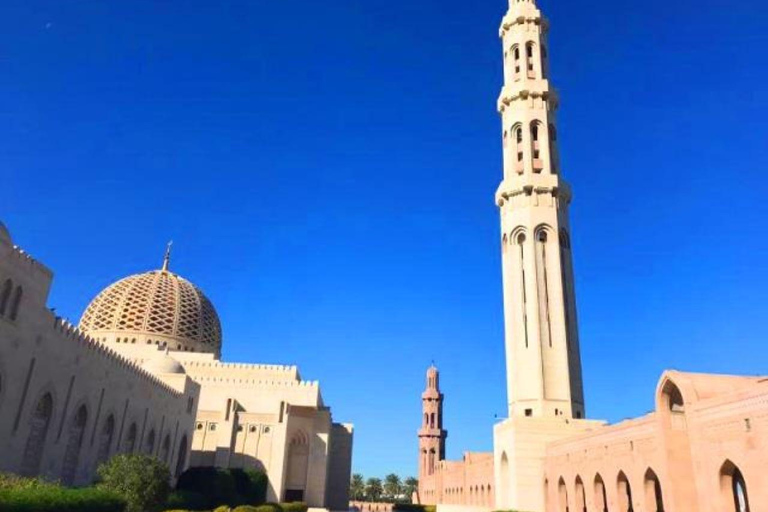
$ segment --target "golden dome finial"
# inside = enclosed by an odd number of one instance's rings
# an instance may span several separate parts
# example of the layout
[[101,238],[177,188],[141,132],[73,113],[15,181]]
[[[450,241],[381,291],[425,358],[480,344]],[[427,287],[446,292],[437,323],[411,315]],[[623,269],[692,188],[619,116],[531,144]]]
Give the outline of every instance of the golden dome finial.
[[169,267],[171,251],[173,241],[169,241],[166,250],[163,262],[162,270],[163,272],[167,272]]

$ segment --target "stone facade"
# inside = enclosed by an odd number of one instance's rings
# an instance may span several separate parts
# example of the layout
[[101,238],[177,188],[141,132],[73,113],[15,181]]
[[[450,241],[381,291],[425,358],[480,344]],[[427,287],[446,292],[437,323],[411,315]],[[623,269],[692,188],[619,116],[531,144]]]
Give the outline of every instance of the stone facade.
[[263,469],[269,477],[267,497],[270,501],[306,501],[310,506],[341,510],[347,508],[353,434],[351,425],[334,423],[329,408],[323,401],[318,383],[302,380],[296,367],[222,362],[219,358],[223,334],[213,305],[197,287],[169,270],[169,253],[161,269],[121,279],[96,296],[84,313],[78,328],[56,317],[45,307],[53,273],[12,245],[9,233],[0,223],[0,341],[0,447],[7,456],[0,457],[0,470],[60,479],[69,484],[85,484],[92,481],[97,464],[117,452],[142,452],[156,455],[168,463],[176,475],[188,466],[242,467]]
[[140,452],[159,456],[176,475],[186,467],[194,431],[196,409],[201,387],[186,375],[165,367],[153,372],[85,334],[64,320],[55,316],[46,306],[52,279],[51,271],[12,244],[8,231],[0,223],[0,370],[0,466],[0,470],[29,475],[42,475],[74,485],[86,484],[93,479],[96,466],[116,452]]

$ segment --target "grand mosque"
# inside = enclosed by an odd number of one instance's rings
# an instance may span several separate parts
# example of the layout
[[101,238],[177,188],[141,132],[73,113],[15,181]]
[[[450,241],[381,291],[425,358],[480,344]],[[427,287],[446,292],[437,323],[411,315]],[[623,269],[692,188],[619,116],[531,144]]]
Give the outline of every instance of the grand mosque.
[[427,369],[419,434],[419,501],[452,512],[478,510],[516,510],[538,512],[768,512],[768,397],[768,377],[749,377],[664,371],[655,390],[655,411],[614,425],[586,418],[578,333],[568,211],[572,189],[561,176],[555,116],[559,99],[548,78],[548,23],[533,0],[510,0],[509,10],[503,18],[499,33],[503,46],[504,82],[497,105],[502,120],[503,178],[494,198],[500,210],[508,417],[493,428],[494,451],[486,453],[466,452],[461,460],[445,460],[446,429],[443,420],[443,400],[437,367]]
[[225,362],[221,360],[222,328],[214,306],[198,287],[172,271],[168,252],[160,268],[120,279],[95,296],[76,326],[56,315],[46,306],[53,275],[47,267],[13,244],[9,230],[0,222],[0,455],[0,470],[31,476],[40,475],[74,486],[92,482],[97,466],[116,453],[146,453],[167,463],[176,477],[189,466],[256,468],[265,471],[269,480],[267,499],[271,501],[306,501],[310,506],[342,511],[347,508],[353,433],[352,425],[334,422],[317,382],[303,380],[295,366]]
[[[500,212],[508,416],[493,427],[493,452],[466,452],[461,460],[447,460],[440,373],[434,366],[427,369],[418,436],[419,487],[415,497],[423,504],[438,504],[438,512],[486,512],[494,509],[545,512],[767,512],[768,503],[768,378],[664,371],[654,392],[654,411],[613,425],[586,416],[569,226],[570,185],[562,178],[555,115],[560,100],[548,77],[548,23],[533,0],[512,0],[499,31],[503,46],[504,82],[497,105],[502,120],[503,177],[494,197]],[[10,232],[0,222],[0,471],[49,477],[75,486],[93,481],[96,467],[115,453],[148,453],[166,462],[175,476],[190,466],[246,467],[263,469],[269,477],[269,501],[304,501],[314,508],[347,509],[353,434],[352,425],[335,422],[316,382],[304,380],[296,367],[221,361],[222,329],[214,306],[199,288],[173,271],[169,252],[159,268],[120,279],[94,296],[77,325],[55,315],[47,305],[53,272],[13,243]]]

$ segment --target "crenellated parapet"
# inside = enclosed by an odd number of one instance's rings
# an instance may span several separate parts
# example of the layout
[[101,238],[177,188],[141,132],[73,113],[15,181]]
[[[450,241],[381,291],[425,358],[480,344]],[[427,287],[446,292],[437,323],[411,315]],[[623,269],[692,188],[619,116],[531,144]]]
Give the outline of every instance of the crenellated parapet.
[[75,345],[81,350],[101,358],[101,363],[109,367],[118,369],[129,373],[135,377],[142,379],[157,387],[159,391],[164,392],[173,397],[179,397],[183,395],[151,373],[145,370],[131,360],[125,357],[108,346],[83,333],[78,327],[67,320],[58,316],[53,319],[53,329],[61,338]]

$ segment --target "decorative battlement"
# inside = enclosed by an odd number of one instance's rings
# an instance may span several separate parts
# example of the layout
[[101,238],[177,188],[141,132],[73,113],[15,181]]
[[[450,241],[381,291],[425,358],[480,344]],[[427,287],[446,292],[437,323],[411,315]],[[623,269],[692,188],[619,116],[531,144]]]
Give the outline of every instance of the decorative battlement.
[[196,367],[205,368],[230,369],[235,369],[259,371],[263,371],[282,372],[287,374],[292,373],[297,373],[298,371],[296,365],[283,365],[261,364],[239,363],[232,363],[219,361],[215,360],[211,361],[204,361],[184,360],[184,364],[185,368],[192,368]]
[[[549,103],[552,109],[556,109],[559,105],[559,97],[556,90],[550,89],[548,85],[543,79],[540,83],[547,84],[547,87],[540,90],[533,90],[526,88],[521,84],[514,83],[510,85],[505,85],[501,90],[497,103],[497,111],[501,114],[514,102],[520,100],[533,100],[540,99],[544,102]],[[529,86],[531,82],[525,82],[525,87]]]
[[549,21],[545,18],[537,11],[537,15],[527,16],[520,15],[514,16],[509,12],[503,19],[499,31],[499,37],[502,38],[512,29],[517,25],[535,24],[541,27],[542,32],[548,31],[549,27]]
[[[193,376],[194,380],[198,382],[235,385],[242,385],[277,388],[301,388],[308,389],[319,388],[319,381],[303,381],[299,380],[293,381],[237,378],[210,376]],[[188,365],[184,364],[186,370]]]
[[172,396],[179,397],[183,395],[151,373],[145,370],[132,361],[123,356],[106,345],[85,334],[76,326],[67,320],[63,318],[56,316],[53,323],[53,329],[60,334],[66,339],[76,343],[81,346],[92,351],[96,354],[102,356],[106,362],[118,367],[126,370],[158,387]]

